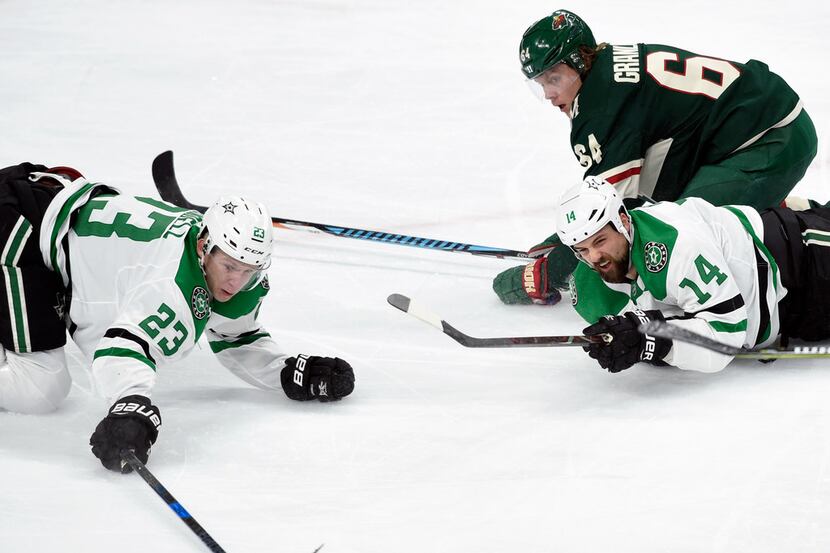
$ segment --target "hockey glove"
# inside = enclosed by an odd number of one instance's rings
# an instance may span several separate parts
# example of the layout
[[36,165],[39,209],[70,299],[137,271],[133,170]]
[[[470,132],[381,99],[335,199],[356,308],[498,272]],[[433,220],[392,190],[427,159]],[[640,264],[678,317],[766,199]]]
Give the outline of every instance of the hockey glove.
[[132,471],[130,465],[122,462],[121,452],[125,450],[133,450],[137,458],[147,464],[151,445],[156,441],[161,420],[159,411],[146,396],[132,395],[120,399],[111,408],[108,415],[98,424],[90,439],[93,453],[107,469],[127,474]]
[[523,267],[519,266],[508,269],[496,276],[493,282],[493,290],[505,304],[532,304],[553,305],[561,299],[561,294],[556,288],[548,289],[547,268],[548,261],[545,256]]
[[663,365],[662,360],[672,347],[671,339],[660,338],[640,333],[638,329],[639,325],[654,320],[664,321],[664,317],[661,312],[657,310],[644,311],[636,309],[617,316],[609,315],[602,318],[596,323],[584,329],[583,333],[587,336],[593,336],[603,334],[609,334],[612,338],[610,342],[593,343],[589,346],[583,348],[593,358],[597,360],[602,367],[613,373],[619,372],[626,369],[639,362],[645,362],[657,365]]
[[281,372],[281,384],[286,395],[293,400],[304,401],[316,399],[322,402],[338,400],[348,395],[353,391],[355,378],[352,367],[345,361],[339,358],[301,355],[289,358]]
[[555,233],[529,250],[530,255],[545,250],[550,250],[545,256],[524,267],[515,267],[508,269],[497,275],[493,282],[493,290],[505,304],[528,304],[532,303],[552,305],[558,302],[561,298],[560,290],[568,289],[568,278],[574,270],[578,262],[571,249],[563,245]]

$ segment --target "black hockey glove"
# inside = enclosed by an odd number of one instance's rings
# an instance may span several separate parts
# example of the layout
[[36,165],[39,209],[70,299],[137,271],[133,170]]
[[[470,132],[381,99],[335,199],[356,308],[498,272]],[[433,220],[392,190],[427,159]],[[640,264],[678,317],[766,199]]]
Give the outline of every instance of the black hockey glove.
[[309,356],[301,354],[296,357],[289,358],[281,372],[281,383],[284,391],[290,399],[302,401],[317,399],[322,402],[338,400],[348,395],[353,391],[355,378],[352,367],[345,361],[339,358]]
[[639,362],[644,362],[654,364],[663,364],[662,360],[672,347],[671,339],[660,338],[640,333],[638,329],[639,325],[654,320],[665,321],[661,312],[657,310],[644,311],[636,309],[617,316],[610,315],[604,317],[594,324],[584,329],[583,333],[587,336],[609,334],[613,339],[609,342],[593,343],[589,346],[583,348],[593,358],[597,360],[602,367],[613,373],[619,372],[626,369]]
[[132,395],[120,399],[111,408],[108,415],[98,424],[90,439],[93,453],[107,469],[128,474],[132,469],[129,464],[123,463],[120,455],[123,450],[134,450],[136,457],[144,463],[147,463],[151,445],[156,441],[161,420],[159,411],[146,396]]

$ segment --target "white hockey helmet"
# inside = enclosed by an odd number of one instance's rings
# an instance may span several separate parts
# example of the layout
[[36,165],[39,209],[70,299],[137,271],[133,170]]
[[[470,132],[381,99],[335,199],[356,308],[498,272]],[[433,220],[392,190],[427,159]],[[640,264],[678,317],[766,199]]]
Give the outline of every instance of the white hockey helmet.
[[610,223],[631,243],[631,235],[623,224],[620,215],[624,213],[628,215],[621,198],[613,186],[603,179],[593,176],[589,176],[580,183],[566,191],[560,198],[556,216],[557,233],[564,244],[571,247],[597,233]]
[[236,260],[257,268],[257,274],[245,289],[250,289],[262,279],[265,270],[270,266],[273,240],[272,221],[266,208],[260,203],[237,196],[222,196],[203,214],[202,229],[207,231],[204,252],[209,254],[215,245],[224,253]]

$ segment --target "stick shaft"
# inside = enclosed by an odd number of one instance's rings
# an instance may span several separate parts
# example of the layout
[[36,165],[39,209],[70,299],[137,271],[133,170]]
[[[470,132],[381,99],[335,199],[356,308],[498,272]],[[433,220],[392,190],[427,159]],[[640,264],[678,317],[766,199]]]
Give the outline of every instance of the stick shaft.
[[174,512],[201,540],[213,553],[225,553],[225,551],[173,496],[155,477],[137,457],[133,451],[124,451],[121,458],[129,464]]
[[[329,234],[334,236],[428,249],[464,253],[481,256],[530,260],[544,255],[548,250],[535,251],[532,255],[527,252],[509,249],[393,233],[275,217],[271,217],[273,227]],[[168,150],[158,155],[153,162],[152,171],[155,184],[162,199],[180,207],[191,209],[204,213],[207,208],[190,202],[185,198],[177,181],[173,163],[173,152]]]

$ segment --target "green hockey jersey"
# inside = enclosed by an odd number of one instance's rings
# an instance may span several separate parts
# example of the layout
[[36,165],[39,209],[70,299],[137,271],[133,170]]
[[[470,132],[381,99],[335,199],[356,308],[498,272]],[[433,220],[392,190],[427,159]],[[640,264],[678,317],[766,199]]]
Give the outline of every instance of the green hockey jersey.
[[[600,316],[628,311],[635,305],[643,310],[658,309],[668,317],[675,317],[670,323],[736,347],[766,347],[776,340],[780,329],[778,303],[787,293],[780,280],[777,264],[763,243],[763,227],[760,215],[756,210],[745,206],[716,207],[701,199],[691,198],[677,203],[663,202],[630,211],[633,229],[631,263],[638,273],[636,281],[630,284],[606,284],[585,263],[580,263],[571,280],[572,302],[581,316],[593,324]],[[680,368],[711,372],[721,370],[732,358],[676,340],[665,361]]]
[[222,364],[247,382],[265,389],[281,389],[279,374],[286,357],[256,320],[260,305],[268,291],[267,278],[252,290],[240,292],[227,302],[214,301],[210,294],[197,256],[196,243],[202,215],[154,199],[123,195],[104,185],[86,182],[81,179],[68,186],[55,197],[44,216],[39,242],[46,266],[59,273],[70,294],[67,316],[72,338],[91,362],[93,378],[99,393],[112,401],[131,394],[150,395],[159,365],[180,360],[190,352],[203,333]]
[[573,104],[571,142],[576,157],[585,170],[585,176],[596,175],[615,185],[626,199],[643,195],[659,200],[676,200],[701,166],[716,163],[755,142],[770,129],[787,125],[803,110],[799,98],[783,79],[771,72],[765,64],[753,59],[744,64],[700,55],[665,45],[610,45],[600,51]]

